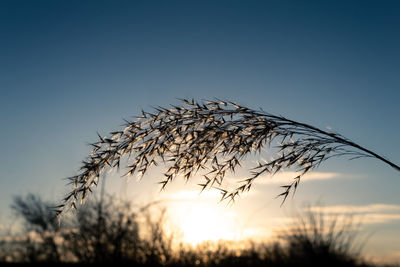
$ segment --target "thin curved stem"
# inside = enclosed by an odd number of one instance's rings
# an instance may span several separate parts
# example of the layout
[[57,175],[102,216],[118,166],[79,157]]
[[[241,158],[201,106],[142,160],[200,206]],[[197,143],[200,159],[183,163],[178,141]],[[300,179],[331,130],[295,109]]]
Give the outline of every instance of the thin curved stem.
[[[292,183],[282,186],[285,190],[281,195],[284,202],[290,192],[294,193],[302,177],[330,158],[339,156],[366,157],[373,157],[384,162],[400,172],[398,165],[336,133],[328,132],[310,125],[260,111],[255,111],[231,102],[221,101],[208,101],[199,103],[193,100],[182,100],[183,104],[169,109],[159,107],[152,113],[142,111],[142,115],[135,121],[126,121],[125,129],[110,133],[110,137],[99,137],[99,141],[92,144],[93,150],[83,164],[78,174],[70,178],[73,189],[65,198],[63,203],[57,207],[60,214],[66,205],[76,209],[76,202],[84,200],[91,191],[92,187],[97,185],[103,172],[108,169],[119,168],[123,156],[128,155],[127,175],[137,174],[144,175],[152,165],[164,164],[166,168],[163,174],[165,178],[160,182],[162,189],[180,174],[188,181],[195,173],[203,171],[204,183],[200,184],[202,189],[216,188],[221,191],[222,199],[228,198],[232,200],[242,192],[250,190],[253,182],[263,174],[274,174],[285,169],[294,168],[297,174]],[[233,173],[241,164],[246,155],[270,149],[272,143],[277,144],[278,153],[275,158],[249,169],[251,176],[244,180],[240,186],[233,190],[222,188],[222,182],[227,173]]]

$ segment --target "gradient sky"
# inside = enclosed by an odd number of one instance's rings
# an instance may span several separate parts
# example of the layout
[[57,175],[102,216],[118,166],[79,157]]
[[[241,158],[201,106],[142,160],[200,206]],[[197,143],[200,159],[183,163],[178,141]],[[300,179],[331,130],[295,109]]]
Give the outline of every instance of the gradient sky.
[[[0,219],[7,220],[12,196],[33,192],[56,201],[67,191],[63,178],[74,175],[90,149],[87,144],[96,140],[96,130],[102,134],[120,128],[124,118],[139,114],[141,109],[151,110],[151,106],[177,104],[179,98],[212,99],[216,97],[284,116],[323,128],[329,127],[399,164],[400,158],[399,131],[400,99],[400,2],[396,1],[95,1],[13,1],[0,0],[0,146]],[[366,251],[382,257],[400,257],[400,214],[399,173],[383,163],[372,159],[354,160],[338,159],[326,163],[317,171],[325,174],[328,179],[304,182],[297,194],[284,208],[279,208],[280,200],[274,200],[277,184],[268,186],[259,184],[254,194],[240,200],[236,209],[259,224],[299,203],[322,201],[327,207],[340,205],[343,212],[350,206],[361,212],[374,206],[380,219],[368,223],[367,230],[374,232]],[[155,181],[128,184],[129,195],[141,199],[157,198]],[[121,181],[115,178],[107,180],[111,191]],[[183,189],[189,191],[194,189],[188,186]]]

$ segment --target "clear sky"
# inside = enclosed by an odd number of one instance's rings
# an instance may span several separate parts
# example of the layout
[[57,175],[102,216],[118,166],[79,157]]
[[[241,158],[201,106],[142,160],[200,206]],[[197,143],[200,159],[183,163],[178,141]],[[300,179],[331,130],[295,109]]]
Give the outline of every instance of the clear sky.
[[[74,175],[90,149],[87,144],[96,140],[96,130],[102,134],[120,128],[123,119],[139,113],[141,109],[151,110],[151,106],[177,104],[179,98],[211,99],[215,97],[232,101],[255,109],[259,108],[323,128],[328,127],[361,144],[399,164],[400,64],[400,1],[120,1],[36,1],[0,0],[0,148],[0,219],[7,219],[12,196],[33,192],[57,200],[67,191],[63,178]],[[273,199],[280,184],[258,184],[253,194],[239,201],[233,216],[251,218],[253,228],[265,227],[264,223],[298,203],[322,201],[327,207],[340,206],[342,212],[349,208],[356,212],[373,214],[364,218],[378,218],[366,222],[366,230],[374,232],[366,251],[381,257],[400,257],[400,177],[398,172],[382,163],[371,159],[354,160],[338,159],[327,163],[318,170],[325,179],[304,182],[294,199],[283,208],[279,208],[280,201]],[[157,194],[156,176],[152,182],[129,182],[128,194],[139,199],[165,197]],[[181,194],[175,189],[172,199],[194,198],[189,184]],[[120,182],[118,175],[107,181],[110,190]]]

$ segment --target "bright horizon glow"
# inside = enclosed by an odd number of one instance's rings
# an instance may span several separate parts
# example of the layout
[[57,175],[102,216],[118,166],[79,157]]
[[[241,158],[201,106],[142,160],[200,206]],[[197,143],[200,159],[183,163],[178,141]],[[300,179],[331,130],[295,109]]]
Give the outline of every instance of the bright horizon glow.
[[[260,110],[339,133],[394,162],[400,162],[399,122],[400,74],[400,35],[396,34],[400,26],[400,1],[365,1],[362,6],[356,1],[316,1],[311,4],[295,1],[177,1],[172,4],[165,1],[41,1],[0,1],[0,26],[2,34],[0,45],[0,86],[2,90],[0,110],[2,149],[0,175],[0,231],[3,235],[17,223],[10,208],[14,197],[31,193],[40,195],[43,200],[59,203],[70,188],[64,178],[74,176],[92,148],[88,144],[98,141],[97,132],[102,136],[122,128],[123,119],[132,120],[143,110],[151,113],[154,107],[168,107],[182,103],[177,99],[219,99],[234,102],[255,110]],[[400,261],[400,219],[399,172],[371,158],[349,161],[349,157],[330,159],[303,179],[295,194],[280,208],[282,199],[274,198],[283,191],[281,186],[291,182],[296,175],[290,171],[272,176],[261,176],[255,180],[254,186],[233,205],[220,201],[220,191],[212,189],[199,195],[202,170],[187,183],[179,176],[160,193],[163,165],[149,169],[148,175],[136,183],[134,175],[121,178],[125,173],[123,166],[107,175],[106,192],[114,198],[132,200],[134,207],[158,201],[167,207],[167,216],[171,225],[166,231],[178,232],[177,242],[182,242],[183,234],[178,227],[186,231],[186,239],[195,242],[208,239],[233,238],[225,228],[236,230],[235,237],[242,245],[245,238],[271,241],[272,231],[288,222],[291,211],[302,211],[304,204],[324,205],[334,215],[353,214],[365,223],[364,232],[373,234],[362,251],[365,256]],[[235,188],[240,180],[249,178],[251,169],[260,161],[274,155],[274,148],[246,157],[235,174],[226,173],[226,188]],[[190,229],[195,229],[197,237],[189,233]],[[209,228],[219,229],[212,235]]]
[[183,241],[192,244],[190,245],[195,245],[205,241],[232,240],[236,240],[237,237],[235,233],[238,227],[234,220],[236,214],[227,212],[223,212],[219,209],[210,205],[203,203],[193,204],[191,209],[186,213],[181,215],[184,217],[179,226],[183,234]]
[[199,191],[191,190],[181,190],[170,195],[170,199],[174,201],[170,206],[170,210],[174,224],[182,232],[182,241],[191,245],[196,245],[206,241],[210,241],[215,242],[220,240],[235,241],[246,239],[250,237],[248,231],[244,231],[243,227],[241,226],[238,214],[234,206],[224,205],[218,205],[220,198],[220,193],[214,190],[210,191],[205,191],[199,194]]

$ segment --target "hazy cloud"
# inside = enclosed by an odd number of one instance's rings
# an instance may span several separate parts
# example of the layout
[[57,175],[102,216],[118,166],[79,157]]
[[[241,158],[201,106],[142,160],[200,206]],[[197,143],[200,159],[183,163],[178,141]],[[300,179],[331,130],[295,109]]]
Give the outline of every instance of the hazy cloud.
[[400,212],[400,205],[380,204],[370,204],[368,205],[347,205],[325,206],[318,206],[310,207],[309,209],[313,211],[323,211],[324,213],[345,214],[369,213],[390,212]]
[[357,217],[361,217],[362,224],[377,224],[386,223],[394,221],[400,220],[400,205],[382,204],[376,203],[378,204],[360,205],[347,205],[325,206],[318,206],[307,208],[310,210],[316,212],[323,212],[324,214],[335,215],[352,215]]
[[[271,176],[261,176],[255,180],[255,183],[260,184],[273,184],[292,181],[298,174],[299,173],[293,172],[281,172]],[[318,180],[325,180],[338,178],[347,177],[351,176],[351,175],[333,172],[312,172],[305,175],[301,178],[301,182],[306,182]]]

